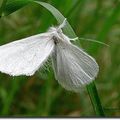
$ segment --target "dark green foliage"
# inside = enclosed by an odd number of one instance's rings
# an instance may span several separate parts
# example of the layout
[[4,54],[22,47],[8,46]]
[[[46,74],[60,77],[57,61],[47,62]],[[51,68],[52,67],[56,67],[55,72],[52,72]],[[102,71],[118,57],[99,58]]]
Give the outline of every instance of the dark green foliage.
[[32,0],[8,0],[8,2],[6,4],[5,8],[3,12],[3,15],[7,15],[11,14],[16,11],[22,8],[30,3],[31,3]]

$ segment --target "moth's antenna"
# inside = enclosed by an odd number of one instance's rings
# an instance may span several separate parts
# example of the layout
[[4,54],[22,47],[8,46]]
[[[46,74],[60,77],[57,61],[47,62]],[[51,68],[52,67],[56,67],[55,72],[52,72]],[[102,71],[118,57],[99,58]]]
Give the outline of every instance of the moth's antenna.
[[78,39],[85,40],[98,43],[104,45],[108,47],[111,47],[109,45],[103,42],[98,41],[93,39],[81,38]]
[[61,29],[64,28],[65,24],[66,26],[67,21],[66,17],[63,22],[58,28],[59,31]]
[[103,42],[98,41],[93,39],[81,38],[77,37],[69,40],[74,41],[75,41],[79,39],[82,40],[90,41],[93,42],[98,43],[104,45],[108,47],[111,47],[109,45]]

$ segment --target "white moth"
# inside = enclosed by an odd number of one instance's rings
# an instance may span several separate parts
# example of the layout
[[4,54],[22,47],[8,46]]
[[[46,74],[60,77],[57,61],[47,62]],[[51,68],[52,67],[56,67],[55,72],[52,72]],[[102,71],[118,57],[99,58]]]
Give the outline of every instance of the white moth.
[[48,31],[48,32],[36,35],[16,41],[0,46],[0,71],[4,73],[8,74],[12,76],[18,76],[23,75],[30,76],[34,74],[47,60],[50,55],[52,57],[53,65],[54,70],[56,79],[65,89],[75,91],[79,91],[82,86],[84,86],[94,80],[99,70],[99,67],[95,60],[81,49],[71,43],[70,40],[72,40],[63,33],[62,30],[66,23],[66,18],[63,23],[60,26],[56,27],[51,27]]

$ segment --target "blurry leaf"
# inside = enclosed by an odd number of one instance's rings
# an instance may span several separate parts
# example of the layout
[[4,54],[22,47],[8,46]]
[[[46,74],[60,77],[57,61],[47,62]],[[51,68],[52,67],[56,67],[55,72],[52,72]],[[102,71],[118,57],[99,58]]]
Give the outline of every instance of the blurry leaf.
[[[116,6],[113,10],[112,13],[107,19],[104,24],[100,32],[97,37],[97,40],[101,42],[105,42],[104,41],[108,33],[111,29],[113,25],[116,21],[120,15],[120,2],[118,2]],[[94,45],[92,46],[91,46],[89,50],[91,54],[92,53],[97,54],[98,50],[99,52],[99,47]]]
[[7,93],[5,89],[2,87],[0,89],[0,98],[1,98],[4,103],[7,96]]
[[2,13],[5,8],[7,1],[8,0],[3,0],[1,5],[0,6],[0,18],[2,15]]
[[32,2],[34,1],[32,0],[8,0],[8,1],[5,8],[3,12],[3,17],[5,14],[5,16],[10,14],[22,8]]
[[2,115],[5,115],[9,113],[9,110],[13,101],[15,95],[19,89],[18,85],[19,87],[18,81],[19,83],[18,79],[14,79],[12,82],[12,87],[8,94],[6,99],[5,100],[4,106],[2,110]]

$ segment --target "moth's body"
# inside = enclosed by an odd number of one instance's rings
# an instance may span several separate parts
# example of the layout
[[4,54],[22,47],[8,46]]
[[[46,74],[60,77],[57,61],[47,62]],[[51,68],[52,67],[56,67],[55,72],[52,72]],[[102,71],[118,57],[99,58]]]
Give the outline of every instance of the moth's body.
[[36,35],[13,42],[7,44],[2,46],[0,46],[0,71],[4,73],[6,73],[13,76],[18,76],[23,75],[30,76],[34,74],[47,60],[50,55],[52,58],[55,75],[56,78],[61,85],[68,90],[79,91],[80,87],[81,87],[89,83],[93,80],[94,80],[97,75],[99,68],[95,60],[81,49],[77,47],[70,42],[71,39],[68,37],[63,33],[61,28],[63,28],[65,24],[66,20],[60,26],[56,27],[51,27],[48,31],[48,32]]
[[58,28],[60,27],[51,27],[48,31],[48,35],[49,33],[52,38],[51,40],[53,40],[55,44],[59,43],[60,42],[65,42],[70,43],[70,38],[68,37],[64,34],[63,33],[61,29]]

